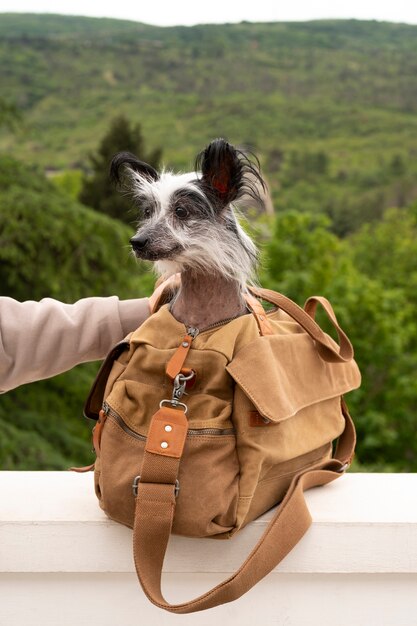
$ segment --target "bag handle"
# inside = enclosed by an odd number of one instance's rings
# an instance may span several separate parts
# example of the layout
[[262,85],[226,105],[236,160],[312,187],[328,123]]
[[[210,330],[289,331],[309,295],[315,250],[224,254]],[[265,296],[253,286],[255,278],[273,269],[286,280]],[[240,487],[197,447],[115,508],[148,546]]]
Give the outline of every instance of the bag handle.
[[[266,301],[276,305],[301,325],[304,329],[317,343],[317,348],[320,355],[324,360],[331,362],[348,362],[352,360],[354,355],[353,347],[347,336],[341,328],[338,322],[333,309],[330,303],[326,298],[318,296],[310,297],[306,302],[303,309],[294,302],[285,296],[277,292],[267,289],[259,288],[250,286],[248,289],[254,295]],[[318,303],[323,307],[330,321],[337,332],[339,340],[339,346],[319,327],[315,320],[315,315]]]
[[265,576],[292,550],[308,529],[312,521],[304,496],[304,491],[312,487],[328,483],[339,477],[348,466],[353,456],[355,441],[355,428],[342,398],[342,411],[345,418],[345,429],[340,438],[335,454],[340,456],[295,475],[286,494],[273,518],[255,547],[240,568],[230,577],[206,593],[191,601],[174,605],[167,602],[162,595],[161,582],[163,563],[172,527],[175,509],[175,488],[179,466],[179,459],[166,457],[158,459],[158,455],[145,452],[137,495],[133,535],[133,548],[136,571],[143,590],[150,601],[157,606],[170,612],[179,614],[190,613],[214,607],[237,599],[250,589]]

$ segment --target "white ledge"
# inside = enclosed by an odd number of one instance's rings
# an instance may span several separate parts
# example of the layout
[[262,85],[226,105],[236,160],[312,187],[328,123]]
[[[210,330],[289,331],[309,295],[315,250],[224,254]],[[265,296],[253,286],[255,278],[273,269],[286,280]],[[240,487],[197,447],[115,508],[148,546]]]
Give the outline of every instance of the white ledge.
[[[0,472],[0,573],[51,573],[55,572],[80,573],[134,573],[130,529],[109,520],[99,507],[94,493],[92,473],[78,474],[67,472]],[[313,519],[313,526],[299,544],[277,568],[277,572],[302,574],[315,573],[417,573],[417,474],[349,474],[326,486],[310,490],[305,494]],[[271,517],[270,511],[228,541],[172,537],[164,569],[168,573],[231,573],[239,566],[261,535]]]
[[[417,475],[395,474],[349,474],[324,487],[310,490],[306,495],[313,519],[312,527],[297,546],[272,573],[237,601],[201,613],[181,616],[169,614],[151,605],[139,587],[133,564],[130,529],[109,520],[99,507],[94,494],[92,474],[75,474],[68,472],[0,472],[0,626],[94,626],[137,625],[164,626],[217,626],[224,624],[244,626],[336,626],[410,626],[417,623]],[[172,603],[190,600],[218,583],[239,567],[265,528],[272,513],[267,513],[229,541],[173,537],[170,543],[164,576],[164,590]]]

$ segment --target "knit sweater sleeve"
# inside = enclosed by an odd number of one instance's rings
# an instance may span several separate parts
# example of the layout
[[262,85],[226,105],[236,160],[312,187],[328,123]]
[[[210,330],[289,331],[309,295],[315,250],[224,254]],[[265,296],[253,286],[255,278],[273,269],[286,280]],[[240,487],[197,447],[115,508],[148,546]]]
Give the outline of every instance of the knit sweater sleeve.
[[0,297],[0,392],[4,392],[23,384],[50,377],[72,368],[77,364],[104,358],[113,345],[141,324],[150,314],[149,302],[147,298],[121,301],[115,296],[105,298],[85,298],[73,304],[66,304],[47,298],[37,302],[33,301],[19,302],[7,297]]

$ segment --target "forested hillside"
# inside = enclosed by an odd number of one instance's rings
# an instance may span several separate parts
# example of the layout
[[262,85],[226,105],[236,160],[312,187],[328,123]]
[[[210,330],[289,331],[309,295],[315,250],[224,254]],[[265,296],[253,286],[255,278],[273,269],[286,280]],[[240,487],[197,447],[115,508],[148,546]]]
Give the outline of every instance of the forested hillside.
[[417,26],[353,21],[220,25],[162,28],[115,20],[56,16],[2,14],[0,18],[0,82],[3,94],[22,110],[25,122],[19,136],[0,136],[0,147],[13,150],[13,155],[49,168],[84,167],[87,153],[93,149],[113,116],[122,113],[142,124],[148,144],[162,147],[168,165],[188,167],[193,157],[211,138],[224,135],[234,142],[248,144],[258,154],[269,177],[277,209],[323,210],[331,216],[340,235],[363,220],[381,216],[382,209],[394,204],[402,206],[417,196],[416,178],[417,94]]
[[[151,273],[128,258],[128,241],[133,228],[79,203],[81,181],[92,174],[92,157],[116,116],[124,115],[143,130],[147,154],[162,152],[162,159],[168,167],[189,169],[197,152],[215,136],[224,136],[234,143],[248,146],[257,154],[270,185],[275,208],[275,216],[249,215],[251,232],[262,247],[261,283],[284,292],[302,305],[306,297],[317,292],[329,297],[354,344],[363,376],[363,387],[348,398],[360,432],[356,468],[409,471],[417,469],[416,413],[417,399],[417,268],[417,26],[355,21],[225,25],[163,28],[116,20],[40,15],[0,14],[0,294],[22,299],[52,296],[69,302],[86,295],[118,294],[122,298],[150,293]],[[55,379],[22,388],[0,398],[0,465],[4,468],[61,468],[91,461],[88,426],[80,419],[82,404],[96,366],[90,364]]]

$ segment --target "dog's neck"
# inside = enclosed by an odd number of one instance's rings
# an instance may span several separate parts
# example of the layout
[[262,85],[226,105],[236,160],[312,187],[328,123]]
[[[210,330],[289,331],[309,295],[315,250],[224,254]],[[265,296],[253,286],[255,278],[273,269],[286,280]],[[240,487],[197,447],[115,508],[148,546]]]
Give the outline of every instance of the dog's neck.
[[247,312],[246,305],[241,293],[239,284],[235,281],[228,280],[221,276],[208,276],[184,271],[181,275],[181,287],[171,307],[171,312],[176,319],[188,326],[196,327],[201,330],[217,322],[242,315]]

